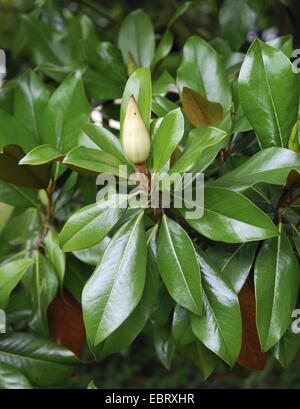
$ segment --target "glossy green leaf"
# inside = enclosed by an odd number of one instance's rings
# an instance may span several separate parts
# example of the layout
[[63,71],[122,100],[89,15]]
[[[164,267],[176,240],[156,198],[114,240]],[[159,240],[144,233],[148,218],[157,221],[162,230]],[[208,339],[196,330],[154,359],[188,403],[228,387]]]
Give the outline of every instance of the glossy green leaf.
[[19,288],[18,291],[14,291],[11,295],[8,306],[5,311],[6,317],[6,323],[13,326],[17,325],[24,320],[27,322],[30,320],[31,314],[31,306],[30,295],[28,291],[24,288]]
[[216,354],[231,366],[234,365],[239,355],[241,346],[242,326],[238,297],[229,283],[225,278],[216,265],[204,252],[199,250],[198,255],[198,260],[202,275],[204,312],[202,317],[198,317],[194,315],[191,318],[192,328],[196,336],[205,346]]
[[91,275],[92,271],[91,267],[87,265],[72,257],[69,257],[67,260],[66,270],[64,282],[64,286],[72,295],[79,304],[81,303],[82,292],[85,285],[87,281]]
[[77,259],[78,259],[84,263],[94,266],[98,265],[99,262],[102,257],[107,246],[110,240],[111,239],[107,236],[101,240],[101,242],[93,246],[88,248],[75,251],[73,253]]
[[47,256],[51,262],[54,267],[58,277],[59,282],[62,288],[65,272],[65,264],[66,264],[64,252],[61,249],[59,245],[58,235],[52,231],[50,230],[44,240],[45,248]]
[[240,99],[244,113],[255,131],[260,145],[262,149],[274,146],[283,147],[287,147],[290,134],[298,116],[299,90],[298,78],[293,72],[291,63],[284,53],[256,39],[252,44],[248,51],[242,66],[239,78],[239,89]]
[[10,295],[12,291],[16,286],[30,266],[35,262],[31,259],[25,259],[21,260],[13,261],[12,262],[0,266],[0,280],[1,284],[0,291],[0,309],[5,309],[8,303]]
[[23,277],[22,281],[27,290],[30,292],[32,307],[32,316],[29,323],[30,327],[34,330],[34,332],[42,336],[47,336],[48,334],[47,311],[48,307],[56,295],[59,283],[55,269],[50,260],[43,255],[35,251],[35,263],[27,273]]
[[122,195],[114,195],[109,199],[100,201],[85,207],[73,214],[64,226],[60,234],[60,244],[64,251],[72,251],[87,248],[95,245],[103,239],[116,224],[126,210],[126,206],[120,207],[117,202],[118,198],[125,205],[128,196]]
[[31,136],[34,145],[39,145],[43,140],[42,132],[43,116],[47,100],[49,96],[49,92],[47,88],[39,78],[32,70],[28,70],[18,80],[15,92],[14,105],[14,115],[20,125],[26,129]]
[[185,1],[181,4],[180,4],[175,13],[173,14],[168,23],[168,28],[170,28],[176,21],[179,18],[187,11],[192,4],[192,1]]
[[293,151],[299,153],[300,151],[300,121],[298,120],[293,127],[288,141],[288,148]]
[[262,182],[277,185],[284,185],[288,175],[292,169],[300,170],[300,157],[296,153],[284,148],[268,148],[257,153],[240,166],[213,182],[212,185],[217,186],[230,188],[236,190],[245,190],[249,187]]
[[148,254],[148,260],[147,271],[144,291],[141,300],[130,316],[123,322],[119,328],[114,332],[93,352],[97,358],[101,358],[102,359],[112,354],[123,350],[133,343],[136,338],[144,328],[152,310],[152,309],[159,285],[158,273],[152,266],[152,261],[149,260],[153,255]]
[[31,189],[27,188],[23,188],[10,183],[5,183],[7,182],[0,181],[0,202],[5,203],[17,207],[36,207],[38,203],[37,200],[37,196],[35,191]]
[[101,173],[112,174],[116,176],[122,175],[121,171],[119,168],[120,165],[124,164],[117,158],[109,153],[102,151],[98,149],[90,148],[83,146],[79,146],[72,149],[65,157],[63,161],[64,164],[69,165],[73,169],[79,172],[96,175]]
[[0,364],[0,389],[32,389],[32,386],[28,379],[24,376],[20,370],[11,365],[6,364],[2,362]]
[[192,331],[191,325],[190,316],[189,312],[178,304],[177,304],[174,310],[172,321],[172,333],[176,344],[181,345],[186,345],[191,343],[196,339]]
[[81,41],[88,65],[88,67],[83,74],[83,80],[88,95],[90,95],[98,99],[113,99],[121,97],[127,78],[126,68],[123,62],[120,50],[112,44],[107,42],[100,42],[93,40]]
[[[194,229],[206,237],[212,240],[228,243],[241,243],[251,241],[255,241],[277,236],[278,230],[267,215],[254,204],[244,196],[239,193],[224,188],[206,187],[204,190],[204,213],[202,217],[198,219],[187,218],[186,220],[190,225]],[[185,216],[187,212],[184,210],[180,212]]]
[[153,169],[156,173],[162,170],[164,166],[168,161],[182,138],[184,133],[184,119],[182,114],[180,108],[177,109],[168,113],[162,120],[158,128],[154,134],[153,149],[153,160],[154,164]]
[[163,35],[159,43],[154,55],[152,63],[152,66],[154,66],[169,54],[172,48],[173,44],[173,36],[171,32],[167,30]]
[[43,131],[44,141],[56,148],[60,153],[66,153],[71,149],[78,144],[80,136],[82,132],[82,126],[88,121],[89,115],[89,108],[81,79],[81,73],[78,71],[69,74],[51,96],[48,102],[45,110]]
[[168,91],[176,86],[176,82],[172,76],[167,72],[169,71],[164,71],[157,80],[153,83],[153,87],[152,90],[153,95],[159,95],[164,93]]
[[121,106],[120,116],[121,138],[124,119],[129,99],[133,95],[137,103],[140,112],[147,129],[149,129],[150,125],[151,105],[151,98],[152,94],[151,85],[151,79],[150,70],[145,68],[139,68],[132,74],[128,80],[123,94]]
[[181,92],[185,86],[197,92],[208,100],[214,102],[220,103],[226,112],[228,110],[231,104],[231,92],[225,68],[221,59],[214,49],[200,37],[192,36],[186,42],[183,49],[183,58],[177,73],[177,82]]
[[122,52],[124,61],[127,65],[129,51],[132,55],[136,63],[141,67],[149,67],[154,56],[155,44],[153,27],[149,17],[141,8],[132,12],[124,19],[120,28],[118,40],[118,45]]
[[106,249],[99,265],[83,289],[82,301],[84,320],[89,341],[95,346],[99,344],[120,327],[123,322],[127,319],[137,306],[141,299],[144,288],[146,272],[146,266],[147,250],[146,239],[143,221],[143,213],[124,224],[113,237]]
[[295,227],[297,226],[292,225],[293,236],[293,240],[299,257],[300,257],[300,232],[298,228]]
[[217,155],[220,150],[228,144],[229,137],[223,130],[212,127],[204,127],[206,128],[193,129],[190,133],[186,145],[182,154],[170,170],[170,174],[181,172],[192,172],[190,171],[200,172],[206,169],[210,165]]
[[1,109],[0,110],[0,153],[2,153],[3,149],[6,145],[17,145],[21,147],[25,151],[32,149],[35,145],[34,137],[30,134],[24,126],[16,120],[13,116]]
[[159,234],[157,252],[157,258],[159,270],[163,280],[172,298],[183,307],[197,315],[201,315],[202,308],[201,285],[201,277],[194,247],[190,238],[180,225],[168,218],[164,215]]
[[295,307],[298,294],[300,279],[300,267],[289,240],[281,227],[279,236],[264,243],[257,257],[255,265],[255,278],[256,310],[257,312],[256,319],[260,343],[263,351],[267,351],[277,343],[286,331],[292,320],[292,312]]
[[90,382],[89,383],[87,387],[87,389],[98,389],[95,384],[93,380]]
[[23,23],[28,42],[32,48],[35,61],[38,64],[48,62],[62,66],[69,63],[69,53],[60,40],[60,34],[58,33],[53,25],[46,24],[42,19],[26,14],[22,14],[21,23]]
[[41,215],[38,209],[34,208],[29,208],[25,209],[15,209],[11,214],[10,218],[7,222],[2,232],[1,238],[1,242],[0,253],[6,243],[13,246],[24,245],[28,244],[31,245],[37,241],[41,236],[43,227],[43,220]]
[[257,247],[257,243],[253,242],[249,242],[237,246],[235,245],[217,244],[217,245],[208,249],[207,253],[215,262],[218,266],[220,270],[229,281],[236,292],[239,293],[248,277],[255,255]]
[[55,160],[60,160],[65,156],[62,154],[55,148],[50,145],[41,145],[39,146],[38,146],[32,150],[18,162],[21,165],[34,165],[32,166],[46,164]]
[[277,48],[279,49],[290,59],[292,55],[293,49],[293,36],[291,35],[283,35],[285,36],[278,37],[273,39],[269,41],[267,41],[267,44],[275,48]]
[[152,99],[152,110],[156,116],[161,117],[162,117],[169,113],[169,112],[178,108],[178,105],[165,97],[157,95],[154,95]]
[[295,334],[289,329],[275,346],[274,349],[274,355],[275,357],[285,369],[290,365],[297,354],[300,348],[300,333]]
[[173,336],[168,327],[163,327],[155,326],[154,331],[154,344],[157,356],[164,367],[170,371],[175,352],[176,347]]
[[94,124],[86,124],[83,128],[84,131],[93,142],[101,149],[105,152],[109,153],[117,158],[122,162],[126,164],[128,163],[123,152],[121,144],[119,138],[111,132],[105,128],[101,126]]
[[19,332],[0,336],[0,362],[14,367],[20,370],[29,380],[35,386],[44,387],[64,382],[70,375],[78,361],[74,354],[65,348],[50,340],[28,333],[24,333]]
[[78,44],[80,40],[84,40],[97,41],[98,39],[96,26],[93,21],[87,14],[79,13],[68,21],[68,28],[66,41],[68,45],[73,58],[78,60],[81,56],[82,51]]
[[212,374],[216,367],[219,361],[218,357],[202,343],[199,341],[197,341],[185,348],[184,352],[193,364],[196,364],[199,368],[204,379],[205,380]]
[[230,45],[233,50],[238,50],[241,46],[247,39],[247,35],[251,28],[255,25],[256,15],[255,11],[252,7],[251,0],[225,0],[220,10],[219,15],[220,24],[223,35]]

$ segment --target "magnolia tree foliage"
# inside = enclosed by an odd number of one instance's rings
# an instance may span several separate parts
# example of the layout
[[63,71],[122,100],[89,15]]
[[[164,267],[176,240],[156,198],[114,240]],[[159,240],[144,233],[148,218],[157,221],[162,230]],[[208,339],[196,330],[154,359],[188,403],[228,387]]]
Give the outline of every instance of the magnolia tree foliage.
[[[294,44],[291,36],[278,37],[265,42],[257,38],[245,45],[245,37],[261,11],[258,2],[225,0],[219,13],[222,38],[211,39],[195,34],[186,37],[181,50],[174,51],[173,27],[192,4],[182,3],[159,36],[155,34],[150,17],[141,9],[132,12],[123,19],[111,42],[104,41],[95,22],[86,14],[58,8],[50,16],[43,6],[21,15],[12,41],[6,40],[7,78],[0,91],[0,202],[11,206],[0,235],[0,307],[6,318],[6,333],[0,335],[0,385],[4,388],[25,388],[63,385],[67,378],[93,362],[101,367],[101,361],[130,347],[145,329],[150,329],[158,360],[172,371],[172,359],[178,353],[186,357],[186,366],[196,362],[204,380],[221,364],[229,368],[239,365],[256,370],[262,370],[272,354],[284,368],[291,363],[300,348],[299,328],[295,324],[300,276],[300,186],[299,79],[290,60]],[[151,183],[152,174],[178,175],[204,173],[204,201],[199,218],[189,218],[187,207],[175,208],[172,193],[169,206],[164,208],[161,201],[155,209],[146,202],[132,206],[125,204],[135,186],[130,185],[125,195],[119,186],[136,171]],[[115,191],[109,198],[96,201],[99,175],[116,176]],[[120,175],[120,167],[126,168],[127,176]],[[124,205],[114,206],[116,196]]]

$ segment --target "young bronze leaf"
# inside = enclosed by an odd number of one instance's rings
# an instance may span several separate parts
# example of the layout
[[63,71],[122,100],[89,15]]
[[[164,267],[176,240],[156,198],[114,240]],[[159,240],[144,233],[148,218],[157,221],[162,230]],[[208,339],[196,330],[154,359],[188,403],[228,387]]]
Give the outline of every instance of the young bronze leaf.
[[265,368],[267,361],[267,354],[261,351],[256,325],[255,315],[256,317],[255,295],[253,290],[247,282],[246,282],[238,296],[239,300],[242,319],[242,342],[241,351],[238,360],[237,359],[238,364],[249,369],[256,370],[262,370]]
[[72,351],[77,357],[81,358],[86,337],[85,336],[85,332],[82,313],[80,305],[68,291],[64,290],[63,294],[63,298],[57,296],[50,305],[48,311],[48,322],[50,335],[56,342]]
[[199,128],[211,125],[223,119],[224,114],[222,106],[218,103],[210,101],[195,91],[189,88],[185,87],[183,88],[182,97],[183,111],[193,126]]

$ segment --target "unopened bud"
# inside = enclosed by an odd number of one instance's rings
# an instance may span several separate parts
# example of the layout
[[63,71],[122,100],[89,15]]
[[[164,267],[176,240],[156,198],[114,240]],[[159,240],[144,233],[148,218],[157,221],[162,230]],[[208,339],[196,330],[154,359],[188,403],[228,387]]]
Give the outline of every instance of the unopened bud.
[[140,112],[134,96],[131,96],[129,99],[125,116],[123,125],[122,142],[123,149],[127,157],[132,163],[136,164],[143,163],[148,157],[150,153],[150,138],[146,127]]

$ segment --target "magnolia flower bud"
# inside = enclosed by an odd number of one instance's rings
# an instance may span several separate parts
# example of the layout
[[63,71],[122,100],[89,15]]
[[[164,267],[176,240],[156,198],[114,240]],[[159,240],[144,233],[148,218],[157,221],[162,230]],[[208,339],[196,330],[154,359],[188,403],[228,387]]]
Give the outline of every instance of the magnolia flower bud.
[[122,142],[123,149],[127,157],[132,163],[137,164],[142,163],[148,158],[150,151],[150,138],[148,132],[141,115],[137,104],[133,95],[129,99],[123,125]]

